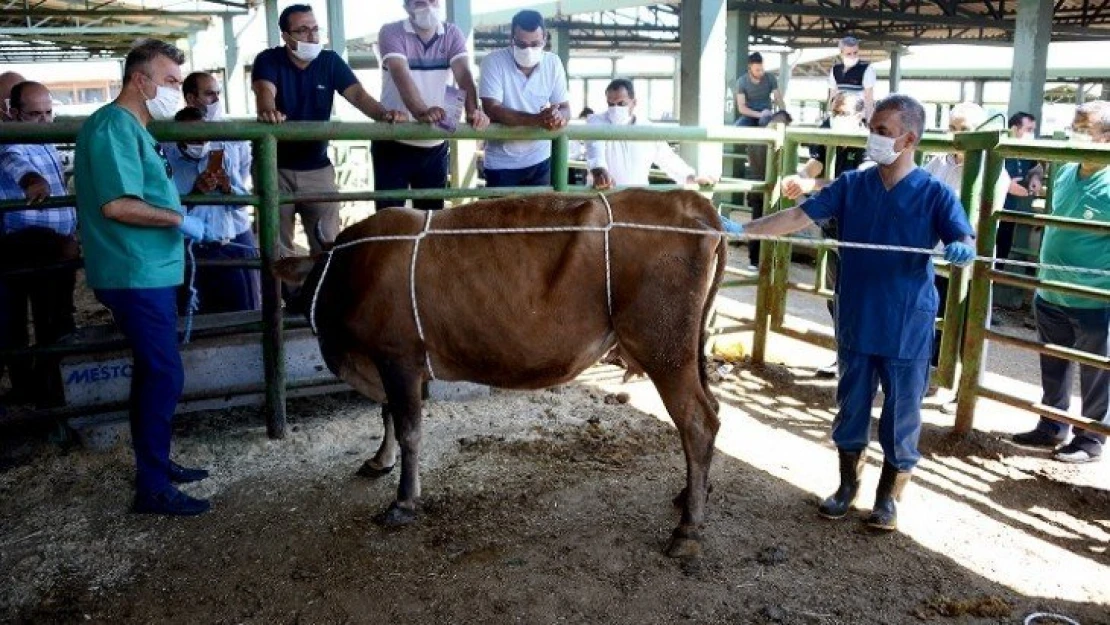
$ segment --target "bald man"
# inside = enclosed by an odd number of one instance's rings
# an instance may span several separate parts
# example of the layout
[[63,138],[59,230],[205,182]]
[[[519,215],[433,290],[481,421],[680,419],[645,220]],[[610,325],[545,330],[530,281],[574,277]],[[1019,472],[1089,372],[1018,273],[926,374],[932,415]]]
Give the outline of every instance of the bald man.
[[0,73],[0,121],[10,121],[9,108],[10,92],[15,85],[26,80],[21,74],[11,71]]
[[[4,213],[1,220],[3,245],[6,250],[23,250],[16,254],[24,267],[40,267],[35,273],[4,276],[1,280],[4,296],[0,302],[0,341],[7,348],[23,348],[29,345],[27,310],[30,305],[36,345],[50,345],[75,330],[73,297],[76,271],[73,267],[43,269],[77,257],[76,212],[73,207],[37,208],[36,204],[53,197],[67,195],[63,166],[55,146],[48,144],[11,144],[0,146],[0,177],[3,181],[0,199],[25,201],[27,209]],[[62,388],[56,358],[15,357],[8,362],[13,393],[7,399],[14,403],[34,403],[46,407],[62,401]],[[48,124],[53,122],[52,98],[48,89],[40,83],[23,81],[10,88],[9,123]]]

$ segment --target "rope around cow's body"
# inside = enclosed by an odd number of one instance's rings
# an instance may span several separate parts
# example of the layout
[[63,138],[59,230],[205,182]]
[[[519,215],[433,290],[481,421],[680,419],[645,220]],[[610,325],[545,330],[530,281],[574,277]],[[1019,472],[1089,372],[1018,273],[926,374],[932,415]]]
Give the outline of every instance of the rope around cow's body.
[[[411,235],[380,235],[364,237],[336,245],[327,251],[324,267],[313,294],[309,311],[310,326],[314,334],[318,333],[316,321],[316,303],[335,252],[364,244],[387,242],[414,242],[410,268],[410,297],[419,338],[423,344],[425,339],[416,296],[416,262],[421,241],[428,236],[472,236],[577,233],[600,233],[604,235],[607,311],[612,315],[611,263],[610,256],[610,232],[615,229],[643,230],[702,236],[723,237],[732,240],[760,241],[817,247],[908,253],[943,258],[943,252],[935,249],[823,239],[746,234],[733,234],[715,230],[614,221],[610,204],[604,194],[599,194],[607,209],[608,223],[603,226],[544,226],[431,230],[433,211],[427,211],[424,227],[420,233]],[[1110,277],[1110,270],[1075,267],[1063,265],[1001,259],[989,256],[974,256],[972,262],[1001,263],[1016,267],[1034,268]],[[436,379],[430,357],[426,350],[425,361],[431,378]]]

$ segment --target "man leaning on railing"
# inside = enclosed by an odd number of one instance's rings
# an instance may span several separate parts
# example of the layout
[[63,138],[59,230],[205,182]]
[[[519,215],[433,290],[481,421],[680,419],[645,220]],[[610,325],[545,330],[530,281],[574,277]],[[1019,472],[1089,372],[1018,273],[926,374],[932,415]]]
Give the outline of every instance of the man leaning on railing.
[[[49,143],[0,146],[0,200],[26,200],[31,205],[30,209],[4,213],[2,220],[3,235],[0,239],[0,269],[37,269],[35,273],[24,273],[0,277],[0,333],[3,348],[16,349],[28,347],[28,305],[31,311],[36,346],[50,345],[75,331],[74,308],[75,267],[50,268],[46,274],[41,268],[79,258],[76,236],[76,213],[73,207],[36,209],[32,206],[53,196],[67,196],[63,165],[56,147]],[[8,360],[12,391],[5,399],[12,403],[35,403],[41,406],[53,405],[63,400],[56,358],[21,356]],[[52,98],[48,89],[40,83],[24,81],[11,89],[9,113],[13,122],[46,124],[53,122]]]
[[[1110,330],[1110,305],[1105,301],[1039,288],[1034,299],[1035,320],[1040,341],[1105,357],[1108,353],[1108,334]],[[1072,163],[1055,168],[1051,215],[1110,225],[1110,167],[1089,163]],[[1110,235],[1048,226],[1042,239],[1040,263],[1096,269],[1110,269]],[[1100,460],[1106,436],[1076,427],[1072,440],[1067,440],[1072,427],[1042,417],[1034,430],[1014,435],[1013,440],[1024,445],[1055,448],[1053,458],[1061,462],[1084,463]],[[1092,366],[1079,364],[1082,416],[1110,426],[1110,371]],[[1075,363],[1041,353],[1042,404],[1066,411],[1069,407]],[[1071,141],[1077,144],[1110,144],[1110,102],[1096,101],[1079,106],[1073,119]],[[1110,277],[1043,268],[1039,272],[1040,280],[1063,282],[1110,291]]]

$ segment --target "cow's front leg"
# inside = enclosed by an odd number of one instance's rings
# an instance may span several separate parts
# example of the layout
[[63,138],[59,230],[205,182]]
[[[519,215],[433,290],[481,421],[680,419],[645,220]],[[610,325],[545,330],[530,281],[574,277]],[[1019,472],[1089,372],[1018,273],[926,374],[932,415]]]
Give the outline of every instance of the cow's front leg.
[[371,478],[378,478],[391,472],[395,466],[398,449],[398,444],[395,432],[395,425],[389,403],[382,405],[383,434],[381,443],[378,450],[372,458],[365,461],[357,472],[359,476]]
[[401,455],[401,474],[396,499],[379,519],[382,524],[388,526],[400,526],[415,523],[417,506],[420,493],[419,460],[422,429],[421,425],[422,415],[421,387],[423,376],[419,369],[407,370],[380,366]]

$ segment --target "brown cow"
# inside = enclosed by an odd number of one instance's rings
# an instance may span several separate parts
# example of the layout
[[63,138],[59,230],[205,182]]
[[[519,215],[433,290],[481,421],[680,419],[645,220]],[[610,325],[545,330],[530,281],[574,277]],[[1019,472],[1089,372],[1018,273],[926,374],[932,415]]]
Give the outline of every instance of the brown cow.
[[[703,234],[614,227],[610,235],[612,311],[607,302],[604,234],[595,232],[513,234],[427,235],[420,243],[415,268],[415,295],[425,340],[420,340],[412,302],[410,274],[415,244],[411,241],[348,243],[375,236],[416,235],[424,229],[426,212],[406,209],[387,209],[341,232],[323,278],[324,256],[286,259],[277,263],[277,274],[287,281],[302,284],[309,298],[316,290],[315,319],[323,358],[333,372],[369,398],[384,403],[385,435],[377,454],[364,465],[361,474],[382,474],[392,468],[400,444],[401,476],[396,499],[381,519],[394,526],[413,522],[420,490],[418,461],[421,441],[421,391],[430,365],[436,379],[470,381],[502,388],[535,389],[568,382],[616,346],[632,368],[645,371],[657,388],[679,432],[687,460],[687,484],[680,497],[684,510],[666,553],[675,557],[700,554],[699,531],[705,516],[708,472],[719,422],[704,370],[705,324],[726,264],[726,241],[718,235],[722,223],[710,202],[695,192],[628,190],[608,196],[614,221],[695,229]],[[601,197],[544,196],[480,201],[433,214],[430,230],[574,226],[604,227],[610,218]]]

